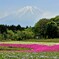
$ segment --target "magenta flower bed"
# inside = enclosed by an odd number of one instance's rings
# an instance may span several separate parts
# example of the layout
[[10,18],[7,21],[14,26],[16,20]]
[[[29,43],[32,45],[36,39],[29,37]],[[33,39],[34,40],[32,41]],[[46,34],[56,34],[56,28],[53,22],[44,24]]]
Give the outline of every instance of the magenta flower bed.
[[23,48],[21,47],[26,48],[30,48],[30,50],[29,50],[17,51],[20,52],[46,52],[55,51],[59,51],[59,45],[55,45],[51,46],[44,45],[34,44],[0,44],[0,46],[10,47],[14,47],[18,48],[16,47],[21,48],[19,47]]

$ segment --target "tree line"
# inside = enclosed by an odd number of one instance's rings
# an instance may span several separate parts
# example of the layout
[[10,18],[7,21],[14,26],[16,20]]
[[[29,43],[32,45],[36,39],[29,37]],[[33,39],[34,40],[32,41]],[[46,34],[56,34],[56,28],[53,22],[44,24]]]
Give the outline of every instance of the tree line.
[[34,32],[32,31],[32,27],[30,26],[31,27],[25,26],[27,27],[21,27],[20,25],[14,26],[16,25],[0,25],[0,40],[19,40],[30,39],[34,38]]
[[20,25],[14,26],[16,25],[0,25],[0,40],[19,40],[32,39],[36,39],[37,37],[37,39],[41,38],[39,39],[44,38],[59,38],[59,16],[56,16],[56,17],[48,19],[47,18],[43,18],[38,21],[33,27],[29,26],[31,27],[25,26],[27,27],[21,27]]
[[59,16],[56,16],[56,17],[49,19],[44,18],[39,20],[35,25],[34,27],[35,29],[34,28],[35,34],[36,36],[37,34],[38,38],[59,38]]

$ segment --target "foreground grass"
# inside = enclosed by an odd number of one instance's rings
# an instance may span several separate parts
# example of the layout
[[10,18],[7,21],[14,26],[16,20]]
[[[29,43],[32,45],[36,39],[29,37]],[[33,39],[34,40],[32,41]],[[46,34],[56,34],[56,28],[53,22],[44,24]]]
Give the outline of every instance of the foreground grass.
[[46,52],[34,53],[26,53],[14,52],[0,52],[0,59],[59,59],[59,52]]

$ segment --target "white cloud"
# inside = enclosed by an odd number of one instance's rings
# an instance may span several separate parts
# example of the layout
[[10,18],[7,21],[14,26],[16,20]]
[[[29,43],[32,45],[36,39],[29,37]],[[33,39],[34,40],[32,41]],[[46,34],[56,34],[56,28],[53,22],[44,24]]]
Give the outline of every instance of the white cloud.
[[7,17],[13,14],[14,12],[7,11],[6,13],[6,11],[2,11],[2,13],[0,10],[0,19]]
[[50,18],[55,16],[59,14],[58,13],[54,13],[46,11],[46,13],[45,11],[42,15],[42,18]]

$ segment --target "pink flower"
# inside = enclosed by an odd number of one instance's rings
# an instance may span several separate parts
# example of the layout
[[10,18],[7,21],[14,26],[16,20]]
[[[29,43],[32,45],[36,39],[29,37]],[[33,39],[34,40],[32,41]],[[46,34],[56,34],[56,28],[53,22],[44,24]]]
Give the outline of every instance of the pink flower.
[[30,48],[30,50],[23,50],[17,52],[46,52],[55,51],[59,51],[59,45],[55,45],[51,46],[44,45],[34,44],[0,44],[0,46],[10,47],[14,47],[18,48],[16,47],[22,48],[20,47],[26,48]]

